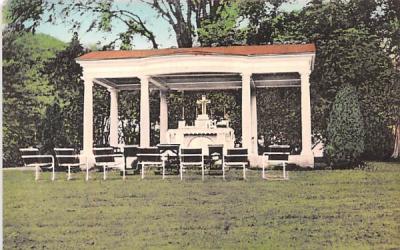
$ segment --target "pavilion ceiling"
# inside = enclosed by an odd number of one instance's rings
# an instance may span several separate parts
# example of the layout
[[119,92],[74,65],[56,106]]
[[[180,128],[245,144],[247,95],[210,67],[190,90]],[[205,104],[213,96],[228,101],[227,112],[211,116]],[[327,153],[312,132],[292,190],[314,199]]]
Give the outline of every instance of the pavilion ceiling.
[[[209,72],[194,72],[192,73],[178,73],[170,74],[152,75],[149,80],[150,82],[150,88],[154,89],[175,90],[179,91],[186,90],[209,90],[240,89],[242,85],[241,76],[239,73]],[[252,87],[260,88],[293,87],[300,87],[300,75],[297,73],[290,73],[254,74],[252,76]],[[140,79],[136,77],[130,77],[128,78],[97,78],[95,82],[105,87],[110,87],[122,90],[140,90]]]

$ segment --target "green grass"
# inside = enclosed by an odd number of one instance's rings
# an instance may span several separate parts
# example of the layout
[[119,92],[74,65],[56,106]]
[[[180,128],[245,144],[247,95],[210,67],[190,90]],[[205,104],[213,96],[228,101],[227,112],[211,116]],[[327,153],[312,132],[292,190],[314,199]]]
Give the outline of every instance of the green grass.
[[78,174],[79,179],[67,182],[64,173],[58,173],[56,182],[52,183],[47,173],[41,176],[42,180],[35,184],[33,172],[21,171],[4,171],[4,248],[86,249],[214,249],[218,248],[233,249],[324,249],[328,248],[343,249],[387,249],[400,247],[400,163],[373,163],[377,169],[372,172],[357,170],[299,171],[290,173],[290,181],[262,181],[259,172],[251,171],[248,181],[233,179],[223,182],[220,178],[208,177],[202,183],[199,177],[181,182],[175,177],[162,181],[159,176],[151,176],[143,181],[137,176],[130,176],[124,183],[116,172],[106,181],[100,180],[101,174],[86,184],[83,179],[83,173]]

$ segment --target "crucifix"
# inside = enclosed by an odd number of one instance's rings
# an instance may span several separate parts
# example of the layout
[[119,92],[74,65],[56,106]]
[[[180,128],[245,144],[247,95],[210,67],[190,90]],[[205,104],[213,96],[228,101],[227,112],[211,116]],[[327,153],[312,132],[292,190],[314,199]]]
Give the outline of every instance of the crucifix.
[[198,106],[200,103],[202,107],[201,111],[202,109],[201,115],[205,115],[207,114],[206,111],[206,105],[210,103],[211,103],[211,101],[205,98],[207,97],[204,95],[202,95],[202,99],[197,101]]

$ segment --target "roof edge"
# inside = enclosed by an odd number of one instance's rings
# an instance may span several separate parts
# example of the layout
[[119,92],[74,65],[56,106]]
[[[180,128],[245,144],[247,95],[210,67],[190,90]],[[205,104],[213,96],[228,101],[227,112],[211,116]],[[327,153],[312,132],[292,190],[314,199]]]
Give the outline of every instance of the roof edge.
[[179,48],[156,49],[142,50],[130,50],[96,51],[87,53],[75,59],[78,61],[97,61],[102,60],[137,59],[160,57],[176,55],[217,55],[240,56],[254,57],[255,56],[282,55],[305,54],[316,52],[315,44],[312,43],[308,44],[300,44],[278,45],[262,45],[240,46],[214,47]]

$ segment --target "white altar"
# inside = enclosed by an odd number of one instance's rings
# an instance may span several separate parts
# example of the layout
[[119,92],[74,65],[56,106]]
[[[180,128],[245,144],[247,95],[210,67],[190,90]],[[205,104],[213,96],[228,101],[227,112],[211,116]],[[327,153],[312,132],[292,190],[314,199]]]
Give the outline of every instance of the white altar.
[[204,154],[208,154],[208,145],[213,144],[219,144],[224,146],[224,153],[229,148],[234,148],[234,143],[235,139],[234,130],[229,125],[229,120],[223,120],[218,122],[210,119],[206,112],[206,105],[211,102],[203,95],[201,100],[197,100],[197,104],[201,104],[201,114],[197,116],[194,126],[190,126],[186,125],[186,121],[179,121],[177,129],[169,129],[167,132],[167,142],[173,144],[180,144],[182,148],[202,148]]

